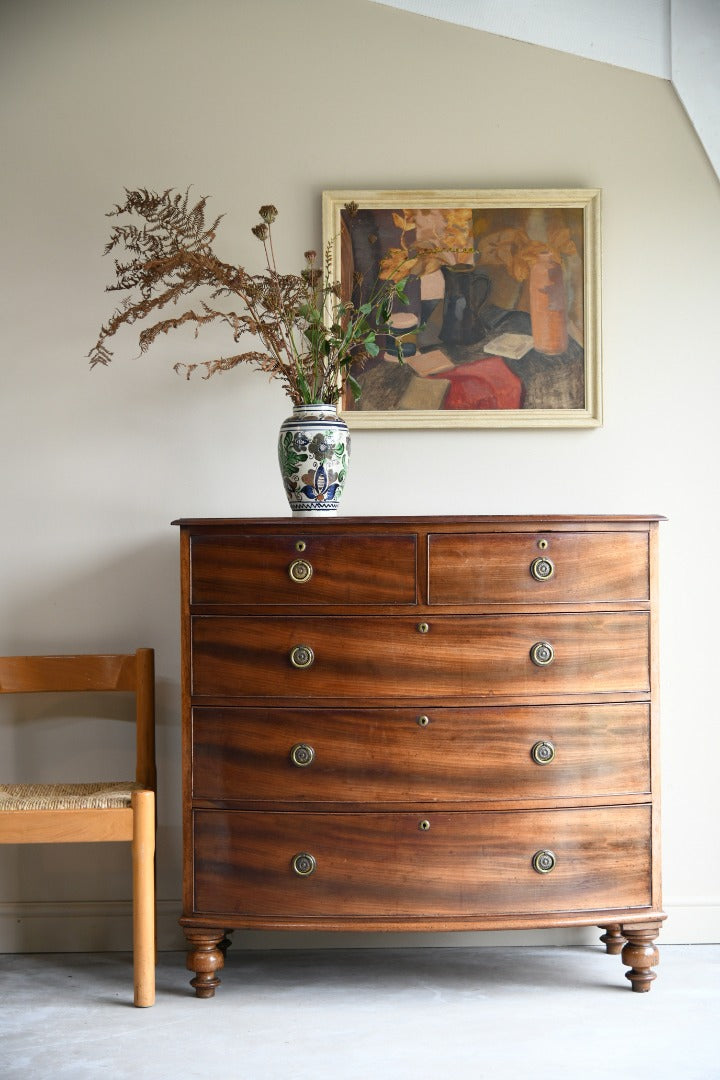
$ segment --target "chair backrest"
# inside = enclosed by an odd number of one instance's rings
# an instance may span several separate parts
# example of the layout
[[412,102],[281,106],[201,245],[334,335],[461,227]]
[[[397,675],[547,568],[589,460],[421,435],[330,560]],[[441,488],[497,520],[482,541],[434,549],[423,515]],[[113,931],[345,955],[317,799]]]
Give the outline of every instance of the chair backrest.
[[136,702],[136,781],[144,787],[156,790],[155,751],[154,650],[140,647],[134,654],[104,654],[0,657],[0,693],[89,692],[123,691],[134,693]]

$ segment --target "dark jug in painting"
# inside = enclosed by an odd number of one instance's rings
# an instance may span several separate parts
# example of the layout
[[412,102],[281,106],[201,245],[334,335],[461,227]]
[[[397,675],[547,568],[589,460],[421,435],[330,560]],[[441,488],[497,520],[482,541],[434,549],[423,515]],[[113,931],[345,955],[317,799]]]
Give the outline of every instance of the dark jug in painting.
[[448,344],[467,345],[477,343],[487,334],[488,329],[482,317],[481,309],[490,294],[491,282],[489,276],[472,266],[466,264],[442,265],[445,286],[442,327],[439,335],[442,341]]

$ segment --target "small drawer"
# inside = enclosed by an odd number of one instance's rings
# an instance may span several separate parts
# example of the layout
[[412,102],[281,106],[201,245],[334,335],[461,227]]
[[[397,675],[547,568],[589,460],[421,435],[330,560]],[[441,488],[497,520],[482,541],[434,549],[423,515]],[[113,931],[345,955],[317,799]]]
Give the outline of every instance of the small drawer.
[[233,616],[195,616],[192,620],[192,693],[201,697],[250,697],[325,700],[409,699],[430,701],[440,698],[509,696],[523,698],[546,695],[649,691],[649,617],[645,611],[631,612],[527,615],[435,616],[424,622],[409,617]]
[[239,534],[194,536],[191,540],[190,603],[196,605],[304,606],[331,605],[416,604],[416,535],[356,535],[304,533],[301,524],[293,534]]
[[650,905],[650,807],[640,805],[542,811],[496,812],[437,812],[420,808],[418,812],[335,814],[270,813],[197,810],[194,815],[194,902],[196,913],[273,918],[330,916],[401,917],[454,917],[589,911]]
[[617,704],[542,706],[531,708],[422,709],[194,708],[192,714],[193,797],[227,804],[342,803],[434,803],[571,798],[639,794],[649,792],[649,705],[634,702]]
[[627,531],[574,533],[549,531],[524,533],[430,534],[428,580],[429,603],[436,605],[466,603],[483,604],[645,601],[649,598],[648,533]]

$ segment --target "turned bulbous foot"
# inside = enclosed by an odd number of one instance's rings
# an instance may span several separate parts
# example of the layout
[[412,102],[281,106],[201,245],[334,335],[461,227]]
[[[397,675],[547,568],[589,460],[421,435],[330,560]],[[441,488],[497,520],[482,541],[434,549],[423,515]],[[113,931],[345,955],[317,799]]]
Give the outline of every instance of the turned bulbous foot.
[[200,998],[210,998],[214,996],[216,987],[221,983],[217,973],[224,965],[224,953],[220,946],[224,938],[224,931],[202,930],[186,928],[185,934],[189,947],[186,963],[187,969],[195,973],[195,977],[190,980],[190,985],[194,987],[196,996]]
[[607,953],[613,955],[619,955],[623,947],[626,943],[626,939],[621,930],[620,924],[610,924],[608,925],[599,927],[607,931],[599,937],[605,945]]
[[654,968],[659,963],[659,954],[654,942],[659,932],[659,925],[650,926],[623,926],[622,931],[628,940],[622,949],[622,962],[631,969],[624,975],[631,983],[634,992],[648,992],[656,976]]

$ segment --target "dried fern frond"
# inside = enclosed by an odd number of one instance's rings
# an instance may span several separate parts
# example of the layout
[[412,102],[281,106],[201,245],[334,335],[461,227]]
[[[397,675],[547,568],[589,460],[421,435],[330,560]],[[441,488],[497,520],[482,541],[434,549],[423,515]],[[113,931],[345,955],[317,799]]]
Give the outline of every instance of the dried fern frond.
[[206,372],[203,378],[208,379],[213,375],[222,371],[228,371],[243,363],[252,363],[261,370],[269,371],[273,376],[282,378],[271,364],[268,355],[261,352],[250,351],[225,358],[221,357],[215,360],[190,363],[179,362],[173,366],[174,371],[185,376],[189,380],[193,372],[200,368],[205,368]]
[[[315,251],[305,251],[306,267],[298,274],[280,274],[275,263],[271,228],[278,211],[271,203],[260,208],[261,223],[251,230],[264,246],[266,267],[263,274],[249,274],[244,268],[223,262],[212,249],[223,214],[206,223],[207,196],[191,204],[189,188],[181,193],[169,188],[161,192],[142,188],[125,190],[125,201],[109,212],[108,217],[141,219],[113,225],[104,254],[123,250],[127,256],[115,258],[115,279],[106,289],[127,294],[101,331],[88,355],[91,367],[109,364],[114,356],[107,343],[121,328],[155,317],[139,334],[140,354],[145,354],[158,337],[188,324],[197,336],[202,328],[214,322],[228,326],[236,343],[245,333],[257,338],[266,351],[253,350],[198,363],[177,363],[173,369],[188,378],[199,368],[205,369],[204,379],[246,363],[280,380],[294,404],[338,401],[341,384],[353,363],[376,353],[377,316],[390,311],[393,298],[402,296],[404,281],[382,282],[371,300],[357,308],[341,299],[340,285],[331,278],[331,246],[324,253],[324,270],[314,269]],[[200,306],[169,316],[160,313],[200,290]],[[220,300],[231,302],[227,309],[216,304]]]

